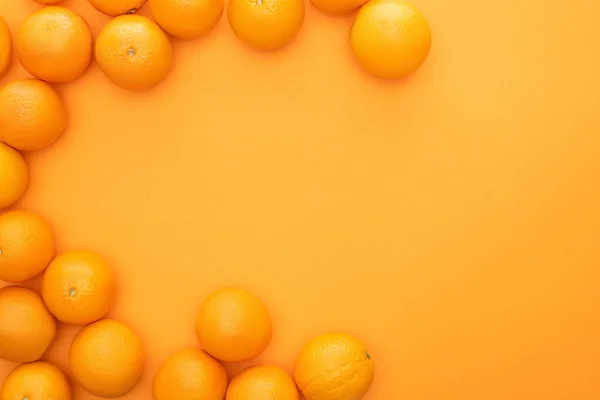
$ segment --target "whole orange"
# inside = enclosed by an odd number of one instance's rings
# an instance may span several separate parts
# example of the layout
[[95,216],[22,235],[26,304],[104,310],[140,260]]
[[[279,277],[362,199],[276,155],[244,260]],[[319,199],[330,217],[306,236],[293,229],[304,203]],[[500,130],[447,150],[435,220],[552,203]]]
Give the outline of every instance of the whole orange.
[[80,76],[87,68],[92,58],[93,40],[91,29],[83,17],[71,10],[60,6],[47,6],[33,13],[24,21],[16,36],[15,49],[19,59],[24,68],[32,75],[42,80],[54,83],[63,83],[71,81]]
[[415,71],[427,58],[431,45],[431,32],[429,24],[424,15],[411,4],[401,0],[371,0],[361,8],[351,29],[350,40],[351,47],[360,65],[368,72],[377,77],[390,79],[403,77]]
[[224,0],[149,0],[149,6],[156,21],[165,31],[174,36],[183,39],[197,39],[209,32],[219,22],[224,10]]
[[145,4],[146,0],[89,0],[93,7],[99,11],[107,15],[112,16],[116,16],[135,13],[138,10]]
[[308,342],[301,351],[296,362],[294,374],[295,381],[306,400],[360,400],[368,391],[372,383],[374,375],[374,369],[372,360],[364,345],[356,338],[350,335],[341,333],[332,333],[319,336]]
[[12,52],[12,45],[11,36],[9,28],[4,19],[0,16],[0,77],[6,72],[9,66],[11,58]]
[[172,354],[160,367],[154,379],[153,386],[153,400],[223,400],[227,387],[227,374],[223,366],[215,359],[203,351],[196,349],[185,349]]
[[53,317],[44,304],[41,297],[36,293],[28,289],[19,287],[5,287],[0,290],[0,358],[14,362],[31,362],[40,359],[52,342],[56,333],[56,323]]
[[272,331],[270,316],[266,307],[257,297],[247,291],[235,288],[227,288],[216,291],[207,297],[202,304],[198,313],[195,326],[197,338],[205,351],[220,360],[231,362],[240,362],[249,360],[259,355],[267,346],[271,339]]
[[283,370],[274,366],[265,365],[252,367],[245,370],[232,380],[227,391],[226,400],[262,400],[266,399],[289,400],[299,400],[299,394],[295,383],[291,376]]
[[5,144],[0,142],[0,209],[10,206],[18,200],[26,190],[28,179],[28,171],[27,166],[23,158],[17,151]]
[[71,400],[71,388],[64,373],[56,366],[48,362],[43,361],[20,365],[12,370],[6,378],[0,389],[0,400]]
[[74,251],[60,255],[53,260],[45,271],[42,283],[42,296],[48,308],[57,319],[66,323],[80,325],[86,325],[102,318],[107,314],[115,299],[117,287],[115,271],[102,257],[94,253],[86,251]]
[[70,348],[69,359],[72,375],[86,390],[97,396],[110,398],[123,396],[132,390],[139,380],[143,372],[145,361],[143,345],[139,337],[127,326],[115,320],[104,319],[84,327],[75,337]]
[[136,15],[124,15],[112,19],[103,29],[98,36],[96,46],[96,59],[100,68],[110,81],[124,89],[135,90],[143,90],[149,88],[165,78],[171,68],[172,60],[172,49],[169,39],[159,26],[145,17]]
[[325,13],[333,15],[340,15],[349,13],[354,10],[358,8],[367,2],[367,0],[310,0],[314,7]]
[[30,151],[39,150],[52,144],[65,130],[67,122],[66,110],[60,97],[48,84],[36,79],[23,79],[13,81],[4,86],[0,91],[0,139],[13,147],[23,151]]
[[52,230],[48,223],[41,217],[31,212],[15,210],[0,214],[0,279],[9,282],[23,282],[33,278],[42,273],[54,256],[54,242]]
[[262,50],[273,50],[281,47],[292,41],[299,31],[304,21],[305,7],[303,0],[230,0],[228,7],[228,15],[230,26],[237,37],[250,46]]

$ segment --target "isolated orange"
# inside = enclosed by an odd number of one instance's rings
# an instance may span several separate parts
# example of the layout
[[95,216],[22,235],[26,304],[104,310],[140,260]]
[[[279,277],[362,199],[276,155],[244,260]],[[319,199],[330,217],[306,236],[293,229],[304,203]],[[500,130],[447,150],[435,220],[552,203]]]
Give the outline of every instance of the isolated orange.
[[54,252],[54,241],[51,227],[43,218],[33,213],[26,211],[15,210],[0,214],[0,280],[11,282],[23,282],[33,278],[42,273],[52,259]]
[[149,5],[156,22],[168,33],[176,37],[183,39],[196,39],[208,33],[217,23],[221,17],[224,10],[224,0],[149,0]]
[[337,15],[346,14],[358,8],[364,4],[368,0],[310,0],[313,5],[322,12],[333,15]]
[[230,0],[228,7],[228,15],[230,26],[237,37],[250,46],[262,50],[274,50],[287,44],[297,35],[303,23],[305,14],[304,0]]
[[98,36],[96,46],[96,59],[100,68],[110,81],[124,89],[135,90],[143,90],[149,88],[165,78],[171,67],[172,61],[172,49],[169,39],[159,26],[145,17],[136,15],[124,15],[112,19],[103,29]]
[[264,304],[252,294],[240,289],[232,288],[226,288],[217,291],[208,296],[202,304],[197,316],[195,328],[197,337],[203,349],[218,359],[229,362],[240,362],[249,360],[259,355],[267,346],[271,339],[272,327],[268,311]]
[[9,28],[4,19],[0,15],[0,77],[5,73],[9,66],[11,58],[12,52],[12,43],[11,36]]
[[71,388],[64,373],[56,366],[48,362],[43,361],[19,365],[14,370],[13,369],[5,379],[0,390],[0,400],[71,400]]
[[172,354],[159,369],[154,379],[153,386],[153,400],[223,400],[227,387],[227,374],[223,366],[215,359],[203,351],[196,349],[185,349]]
[[15,48],[19,59],[24,68],[32,75],[42,80],[54,83],[63,83],[71,81],[80,76],[87,68],[91,61],[93,46],[93,38],[91,30],[86,21],[80,15],[69,9],[58,6],[49,6],[40,9],[29,16],[24,22],[17,33],[15,41]]
[[360,400],[368,391],[372,383],[374,375],[374,369],[372,360],[364,345],[356,338],[350,335],[341,333],[332,333],[319,336],[307,343],[301,351],[296,362],[294,374],[295,381],[306,400]]
[[55,258],[47,268],[42,281],[42,296],[48,308],[57,319],[66,323],[80,325],[87,325],[105,316],[114,302],[117,288],[115,271],[102,257],[94,253],[86,251],[73,251],[61,255]]
[[299,394],[295,383],[291,376],[283,370],[274,366],[265,365],[252,367],[245,370],[232,380],[227,391],[226,400],[263,400],[267,399],[286,400],[299,400]]
[[0,358],[15,362],[31,362],[40,359],[56,336],[56,323],[53,317],[44,304],[41,297],[36,293],[28,289],[19,287],[5,287],[0,290]]
[[0,140],[19,150],[28,151],[39,150],[50,145],[64,132],[67,122],[66,110],[60,97],[48,84],[36,79],[24,79],[13,81],[4,86],[0,91]]
[[369,73],[380,78],[401,78],[416,70],[427,58],[431,45],[431,32],[429,24],[424,15],[411,4],[401,0],[371,0],[361,8],[351,29],[350,40],[351,47],[360,65]]
[[143,345],[139,337],[127,326],[115,320],[104,319],[83,328],[76,336],[71,345],[69,356],[71,371],[75,379],[87,390],[93,394],[102,397],[120,397],[130,392],[139,380],[143,372],[145,360]]
[[138,10],[145,4],[146,0],[89,0],[92,5],[99,11],[107,15],[112,16],[116,16],[135,13]]
[[27,187],[28,177],[28,171],[27,166],[23,158],[17,151],[5,144],[0,142],[0,209],[5,208],[15,203],[22,195]]

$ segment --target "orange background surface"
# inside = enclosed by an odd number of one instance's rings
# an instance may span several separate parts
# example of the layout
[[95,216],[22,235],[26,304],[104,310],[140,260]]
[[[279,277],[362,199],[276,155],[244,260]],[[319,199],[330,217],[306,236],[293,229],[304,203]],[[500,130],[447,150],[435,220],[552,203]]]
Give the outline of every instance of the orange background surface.
[[[182,347],[196,345],[193,323],[198,306],[207,293],[222,286],[238,285],[256,293],[270,308],[276,329],[270,347],[255,363],[269,362],[291,370],[296,353],[309,337],[332,330],[350,331],[366,342],[375,361],[377,379],[366,399],[457,400],[591,400],[600,398],[600,58],[597,45],[600,3],[587,0],[529,0],[520,2],[468,0],[414,0],[430,20],[435,39],[429,59],[417,73],[401,82],[384,82],[368,77],[354,62],[347,42],[352,17],[327,17],[308,6],[306,22],[296,41],[278,53],[260,53],[248,49],[235,38],[225,18],[206,39],[190,42],[174,40],[173,72],[158,87],[143,93],[127,93],[108,83],[95,64],[75,83],[57,86],[70,112],[68,132],[51,148],[27,155],[32,184],[18,206],[44,214],[55,227],[59,250],[90,249],[104,254],[120,270],[120,296],[111,316],[129,324],[142,336],[149,353],[144,379],[126,399],[149,399],[152,376],[166,355]],[[1,0],[0,10],[14,33],[25,17],[40,6],[29,0]],[[62,327],[47,357],[67,369],[67,350],[77,327]],[[85,15],[96,35],[108,20],[83,0],[63,3]],[[2,83],[28,75],[15,63]],[[0,380],[14,366],[0,361]],[[94,399],[75,385],[76,399]],[[228,366],[233,375],[242,366]]]

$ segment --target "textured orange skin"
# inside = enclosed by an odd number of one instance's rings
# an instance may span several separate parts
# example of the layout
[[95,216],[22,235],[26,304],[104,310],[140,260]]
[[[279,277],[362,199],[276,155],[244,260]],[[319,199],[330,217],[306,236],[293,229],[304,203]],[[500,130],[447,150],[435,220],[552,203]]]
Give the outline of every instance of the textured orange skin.
[[22,156],[15,150],[9,146],[0,142],[0,210],[14,204],[22,195],[26,190],[28,179],[28,171],[27,166]]
[[146,2],[146,0],[89,0],[93,7],[102,13],[113,17],[129,13],[133,13],[141,8]]
[[97,396],[111,398],[123,396],[132,390],[139,380],[143,372],[145,361],[145,353],[141,340],[129,327],[115,320],[104,319],[83,328],[75,337],[70,348],[69,359],[72,375],[85,389]]
[[54,256],[54,240],[52,230],[48,223],[41,217],[33,213],[26,211],[15,210],[0,214],[0,279],[9,282],[23,282],[33,278],[42,273]]
[[197,316],[195,328],[197,337],[203,349],[210,354],[220,360],[228,362],[238,362],[247,361],[259,355],[267,346],[271,340],[272,328],[270,317],[267,309],[263,303],[252,294],[240,289],[232,288],[225,288],[214,292],[205,299],[201,306]]
[[266,399],[289,400],[299,400],[299,393],[295,383],[291,376],[285,371],[277,367],[268,365],[252,367],[244,370],[235,378],[231,382],[227,391],[226,400],[262,400]]
[[306,400],[360,400],[368,391],[372,383],[374,375],[373,363],[364,345],[357,339],[350,335],[339,333],[332,333],[319,336],[305,345],[298,356],[295,367],[294,376],[296,382]]
[[15,50],[22,65],[31,75],[45,81],[55,83],[64,83],[72,81],[79,77],[88,67],[92,58],[93,40],[91,29],[83,17],[71,10],[60,6],[47,6],[33,13],[22,24],[16,36],[15,43]]
[[153,382],[153,400],[223,400],[227,389],[227,374],[222,364],[202,350],[196,349],[185,349],[177,352],[168,357],[157,372]]
[[19,287],[5,287],[0,290],[0,358],[15,362],[32,362],[41,358],[52,342],[56,333],[56,323],[53,317],[44,304],[41,297],[36,293],[28,289]]
[[24,151],[33,151],[42,149],[53,143],[65,130],[67,123],[67,114],[63,103],[60,97],[48,84],[36,79],[24,79],[10,82],[0,90],[0,139],[15,148]]
[[156,21],[165,31],[174,36],[183,39],[197,39],[208,33],[219,21],[224,11],[224,0],[149,0],[148,3],[152,13]]
[[404,77],[416,70],[427,58],[431,45],[431,32],[429,24],[424,15],[411,4],[401,0],[373,0],[364,5],[360,10],[351,29],[350,38],[351,47],[360,65],[368,72],[377,77],[391,79]]
[[277,49],[291,42],[298,33],[304,21],[305,7],[303,0],[230,0],[228,7],[228,17],[231,28],[238,38],[251,47],[262,50],[272,50]]
[[0,16],[0,77],[6,72],[9,66],[12,53],[12,43],[10,31],[4,19]]
[[73,251],[61,255],[55,258],[46,269],[42,283],[42,296],[48,308],[58,320],[69,324],[84,325],[94,322],[105,316],[115,301],[117,286],[116,272],[100,255],[85,251]]
[[319,10],[327,14],[334,15],[340,15],[349,13],[355,10],[360,7],[368,1],[366,0],[310,0],[313,6]]
[[98,36],[96,46],[96,59],[100,68],[110,81],[124,89],[133,90],[143,90],[149,88],[165,78],[171,68],[172,60],[172,49],[169,39],[158,25],[145,17],[136,15],[124,15],[112,19],[103,29]]
[[0,390],[0,400],[23,400],[25,397],[29,400],[71,400],[71,389],[68,381],[64,373],[56,366],[48,362],[41,361],[32,363],[20,365],[10,372],[4,381]]

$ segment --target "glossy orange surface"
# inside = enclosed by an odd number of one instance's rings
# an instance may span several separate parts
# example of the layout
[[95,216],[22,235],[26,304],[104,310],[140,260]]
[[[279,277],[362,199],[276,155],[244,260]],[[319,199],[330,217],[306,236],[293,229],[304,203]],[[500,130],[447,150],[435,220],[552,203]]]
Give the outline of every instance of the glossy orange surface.
[[[364,340],[375,363],[375,383],[365,400],[596,400],[600,392],[600,58],[597,49],[599,3],[587,0],[549,1],[414,0],[432,24],[433,44],[429,58],[418,72],[400,83],[371,79],[355,64],[347,42],[352,16],[335,18],[318,13],[308,3],[306,21],[294,44],[272,54],[249,50],[233,35],[225,17],[207,38],[193,42],[173,41],[175,62],[168,78],[149,92],[130,93],[111,85],[95,64],[75,83],[57,86],[71,115],[66,133],[49,149],[27,155],[31,174],[30,188],[18,206],[42,213],[55,227],[59,251],[87,249],[101,253],[120,271],[120,295],[110,316],[128,324],[140,334],[148,351],[145,375],[127,400],[150,398],[152,376],[169,353],[196,343],[193,321],[203,297],[221,286],[239,285],[260,296],[272,313],[275,336],[264,354],[252,364],[269,362],[291,371],[296,354],[307,339],[327,331],[346,330]],[[13,31],[39,4],[26,1],[0,1],[0,11]],[[68,345],[78,329],[63,326],[47,357],[66,368]],[[96,36],[108,19],[83,0],[62,3],[84,14]],[[16,61],[2,83],[28,76]],[[0,380],[15,365],[0,361]],[[95,399],[75,385],[77,400]],[[241,367],[227,366],[232,374]]]

